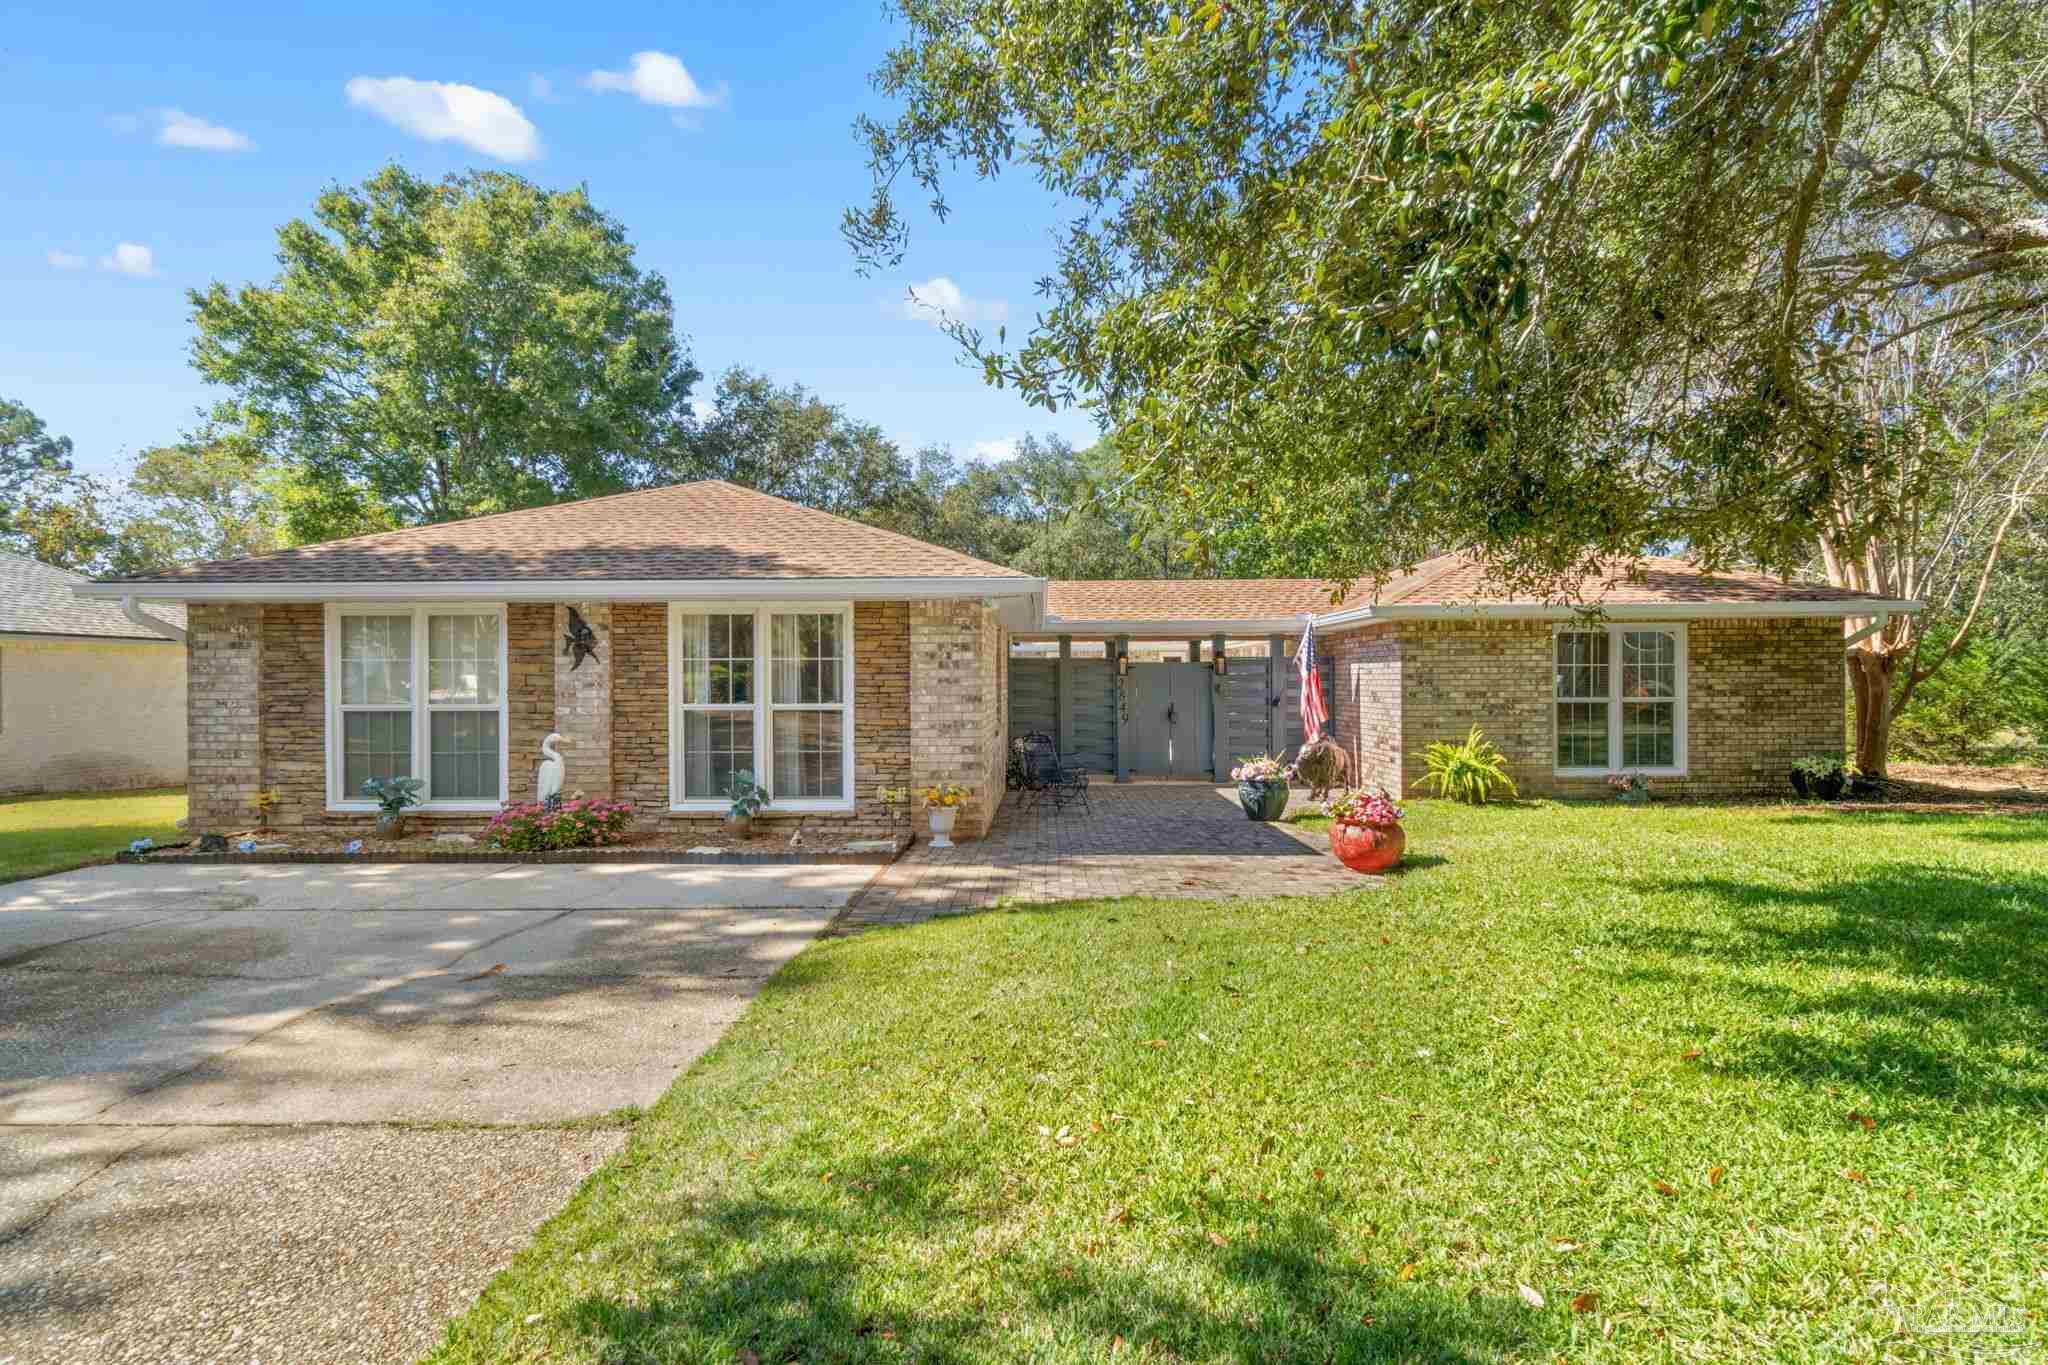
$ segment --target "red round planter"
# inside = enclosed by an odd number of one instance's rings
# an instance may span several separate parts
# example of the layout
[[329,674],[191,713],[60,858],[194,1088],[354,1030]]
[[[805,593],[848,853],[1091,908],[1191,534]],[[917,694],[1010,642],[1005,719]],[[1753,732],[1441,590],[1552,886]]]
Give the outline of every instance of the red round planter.
[[1329,836],[1331,848],[1336,857],[1348,867],[1360,873],[1378,873],[1395,866],[1399,861],[1405,848],[1405,834],[1400,826],[1378,827],[1346,823],[1332,825]]

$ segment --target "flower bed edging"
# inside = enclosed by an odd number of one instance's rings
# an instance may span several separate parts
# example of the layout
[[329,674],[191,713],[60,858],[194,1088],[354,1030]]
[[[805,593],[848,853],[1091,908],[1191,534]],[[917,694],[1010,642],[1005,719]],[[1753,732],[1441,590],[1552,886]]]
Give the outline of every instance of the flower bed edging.
[[351,864],[374,865],[430,864],[600,864],[609,863],[705,865],[888,865],[900,857],[906,846],[899,842],[894,849],[846,852],[826,850],[779,853],[733,852],[699,853],[680,850],[601,849],[515,852],[480,849],[399,851],[355,854],[294,850],[206,853],[178,850],[135,854],[124,851],[115,855],[118,863],[238,865],[243,864]]

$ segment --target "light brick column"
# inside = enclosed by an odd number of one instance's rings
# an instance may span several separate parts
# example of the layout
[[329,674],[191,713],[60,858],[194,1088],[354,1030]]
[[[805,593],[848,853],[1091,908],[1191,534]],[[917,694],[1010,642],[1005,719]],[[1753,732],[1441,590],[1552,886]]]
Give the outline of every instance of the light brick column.
[[264,743],[262,695],[263,609],[259,604],[192,604],[188,609],[187,699],[189,826],[191,833],[225,833],[255,824],[254,798],[262,786]]
[[[555,728],[566,740],[561,750],[565,761],[564,794],[580,791],[591,797],[613,795],[613,636],[611,603],[604,601],[582,601],[555,605],[554,678]],[[574,608],[596,635],[596,654],[579,665],[573,655],[565,652],[570,607]],[[538,763],[537,752],[528,761]]]
[[[1005,794],[1007,703],[1005,692],[1005,637],[993,610],[971,601],[919,601],[910,603],[911,731],[911,779],[914,787],[947,783],[968,787],[972,793],[960,809],[954,837],[977,837],[986,833]],[[916,827],[924,828],[921,803]]]

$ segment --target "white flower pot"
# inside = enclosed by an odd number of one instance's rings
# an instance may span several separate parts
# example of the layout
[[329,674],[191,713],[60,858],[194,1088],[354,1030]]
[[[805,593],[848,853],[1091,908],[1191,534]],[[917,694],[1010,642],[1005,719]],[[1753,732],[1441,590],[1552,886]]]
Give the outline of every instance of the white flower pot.
[[931,842],[933,848],[948,848],[953,846],[950,834],[954,827],[958,812],[958,807],[933,806],[928,808],[930,820]]

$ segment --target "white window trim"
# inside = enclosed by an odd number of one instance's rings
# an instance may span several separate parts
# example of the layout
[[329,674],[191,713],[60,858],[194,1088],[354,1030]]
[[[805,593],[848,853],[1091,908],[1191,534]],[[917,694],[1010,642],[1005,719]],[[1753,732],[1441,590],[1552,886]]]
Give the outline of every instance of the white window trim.
[[[681,699],[681,617],[686,614],[753,614],[755,651],[754,772],[769,790],[772,799],[760,816],[851,812],[856,808],[855,651],[855,612],[851,600],[817,601],[719,598],[671,600],[668,613],[669,767],[670,811],[679,814],[725,814],[731,803],[725,798],[684,800],[683,749],[685,703]],[[772,769],[772,714],[777,710],[830,711],[831,704],[777,704],[772,700],[772,614],[833,613],[841,615],[843,699],[837,708],[843,716],[842,798],[785,799],[775,794]],[[717,706],[702,709],[739,710],[746,708]]]
[[[495,709],[499,717],[500,789],[496,800],[435,801],[428,799],[410,809],[427,813],[474,813],[499,811],[507,799],[509,776],[509,693],[511,684],[506,606],[501,602],[418,602],[346,601],[325,604],[325,730],[327,811],[338,813],[375,812],[377,802],[342,790],[344,775],[340,653],[341,649],[341,618],[345,615],[409,615],[412,619],[412,775],[424,781],[423,796],[432,791],[430,714],[435,709],[486,711]],[[463,704],[433,709],[428,701],[428,615],[495,615],[498,621],[499,700],[496,706]],[[372,707],[364,709],[394,710],[398,707]]]
[[[1557,623],[1553,628],[1549,663],[1550,693],[1550,754],[1555,777],[1604,777],[1625,772],[1639,772],[1651,777],[1687,777],[1689,770],[1689,641],[1686,623],[1666,621],[1630,621],[1588,626],[1575,623]],[[1632,631],[1656,631],[1674,635],[1676,647],[1676,689],[1674,699],[1674,753],[1679,762],[1669,766],[1647,767],[1620,764],[1622,752],[1622,634]],[[1558,707],[1565,702],[1556,696],[1557,637],[1566,634],[1596,634],[1605,632],[1609,642],[1608,718],[1609,766],[1556,767]]]

